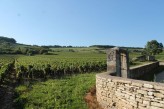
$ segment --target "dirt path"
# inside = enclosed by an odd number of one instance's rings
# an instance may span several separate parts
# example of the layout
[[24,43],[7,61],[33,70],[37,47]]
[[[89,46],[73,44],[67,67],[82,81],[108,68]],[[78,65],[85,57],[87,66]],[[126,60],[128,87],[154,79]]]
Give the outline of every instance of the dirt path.
[[104,108],[100,108],[102,107],[98,104],[96,96],[96,86],[95,86],[91,88],[85,97],[86,98],[84,98],[87,104],[89,109],[102,109]]
[[12,67],[6,78],[4,82],[0,87],[0,109],[14,109],[13,104],[14,90],[16,86],[16,81],[15,77],[16,77],[15,73],[16,75],[14,67]]

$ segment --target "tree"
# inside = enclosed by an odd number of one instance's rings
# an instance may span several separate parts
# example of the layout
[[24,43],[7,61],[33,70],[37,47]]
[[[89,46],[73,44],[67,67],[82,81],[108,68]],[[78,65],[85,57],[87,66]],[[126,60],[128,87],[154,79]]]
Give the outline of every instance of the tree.
[[43,48],[44,49],[40,49],[39,54],[47,54],[48,52],[48,50]]
[[148,41],[143,51],[143,54],[146,55],[155,55],[161,53],[163,50],[163,44],[158,42],[155,40],[150,40],[152,41]]

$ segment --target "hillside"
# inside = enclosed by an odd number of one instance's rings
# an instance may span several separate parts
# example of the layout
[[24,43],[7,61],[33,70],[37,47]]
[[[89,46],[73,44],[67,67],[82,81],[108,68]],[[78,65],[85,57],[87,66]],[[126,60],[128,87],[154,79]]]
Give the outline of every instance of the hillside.
[[0,54],[23,54],[27,55],[26,54],[30,55],[35,54],[44,54],[48,53],[48,49],[46,48],[35,45],[31,46],[33,45],[29,45],[21,44],[17,43],[17,41],[15,39],[6,37],[0,36]]
[[[52,45],[46,46],[30,45],[23,44],[17,43],[17,41],[13,38],[11,38],[0,36],[0,54],[22,54],[26,55],[41,54],[45,54],[57,52],[89,52],[102,53],[106,53],[106,49],[112,48],[117,46],[109,45],[92,45],[88,47],[84,46],[77,46],[75,47],[70,45],[68,46]],[[120,47],[120,48],[127,49],[130,51],[139,52],[141,52],[143,48],[135,47],[122,47],[124,46]]]

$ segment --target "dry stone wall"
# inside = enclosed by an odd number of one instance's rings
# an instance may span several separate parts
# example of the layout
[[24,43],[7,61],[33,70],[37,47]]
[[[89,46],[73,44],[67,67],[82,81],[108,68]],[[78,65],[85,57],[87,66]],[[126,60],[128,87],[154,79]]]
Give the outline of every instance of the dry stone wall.
[[97,96],[97,100],[104,109],[164,109],[164,84],[160,83],[151,82],[143,81],[136,80],[123,78],[114,76],[110,76],[106,73],[101,73],[103,74],[97,74],[96,77],[96,82]]
[[[164,85],[163,83],[159,83],[143,81],[138,80],[130,79],[119,77],[109,75],[109,73],[104,73],[100,74],[97,74],[96,76],[96,80],[97,100],[104,109],[164,109]],[[151,71],[159,66],[159,62],[156,62],[152,63],[144,65],[138,67],[134,67],[130,69],[130,74],[131,78],[137,78],[147,73],[148,75],[150,71]]]
[[146,74],[149,75],[150,72],[151,74],[153,70],[159,67],[159,61],[155,62],[154,62],[142,65],[134,67],[131,67],[129,73],[129,78],[136,79],[141,77]]

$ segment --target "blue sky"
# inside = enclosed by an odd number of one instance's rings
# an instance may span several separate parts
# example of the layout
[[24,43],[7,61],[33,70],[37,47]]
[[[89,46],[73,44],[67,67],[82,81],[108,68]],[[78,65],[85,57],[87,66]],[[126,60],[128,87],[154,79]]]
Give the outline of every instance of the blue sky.
[[155,39],[160,42],[164,43],[164,0],[0,0],[0,36],[12,37],[16,39],[18,43],[32,44],[43,45],[64,45],[83,46],[96,45],[94,44],[109,45],[125,46],[138,47],[144,47],[147,41]]

